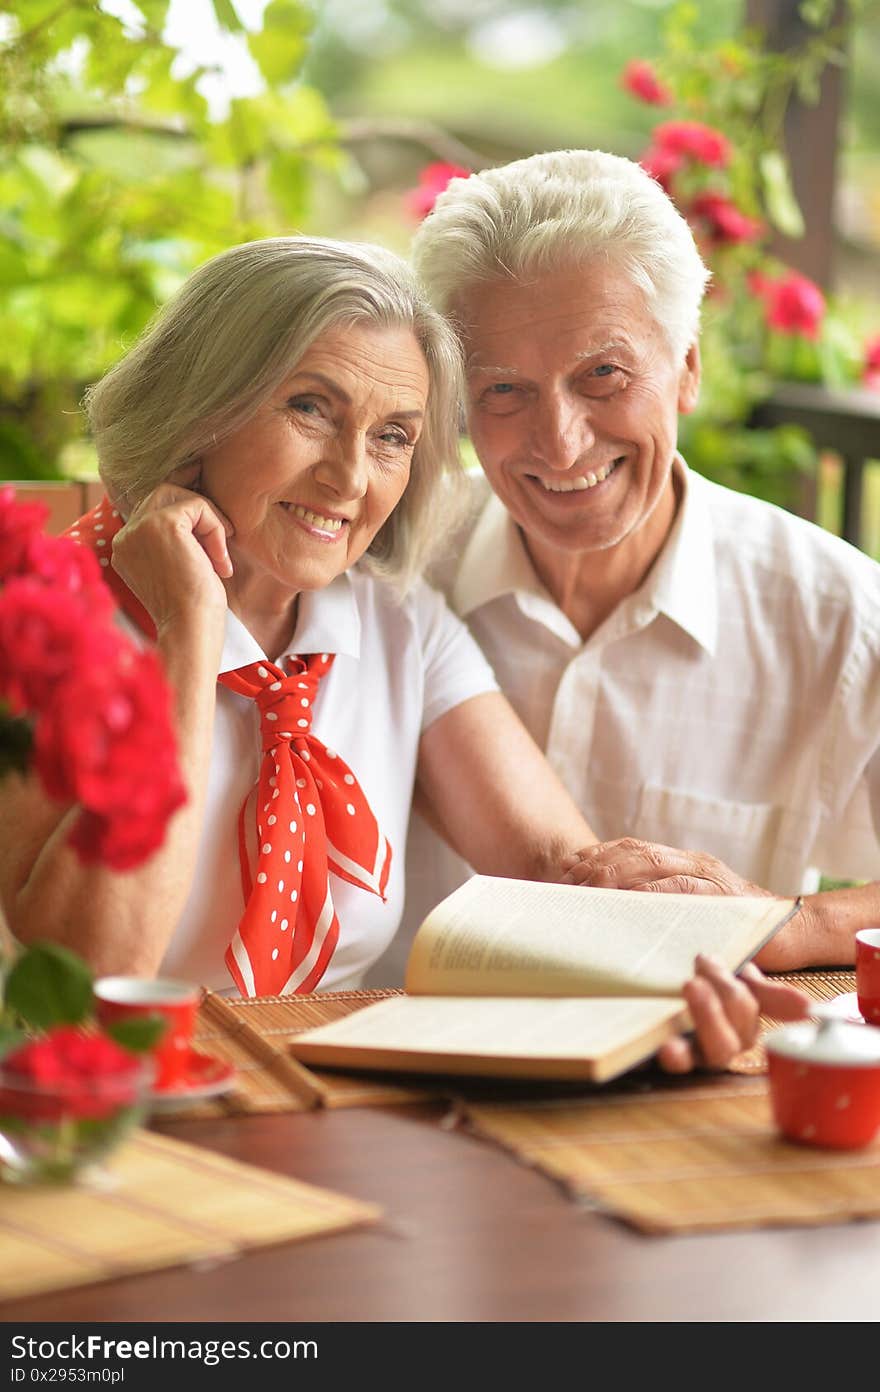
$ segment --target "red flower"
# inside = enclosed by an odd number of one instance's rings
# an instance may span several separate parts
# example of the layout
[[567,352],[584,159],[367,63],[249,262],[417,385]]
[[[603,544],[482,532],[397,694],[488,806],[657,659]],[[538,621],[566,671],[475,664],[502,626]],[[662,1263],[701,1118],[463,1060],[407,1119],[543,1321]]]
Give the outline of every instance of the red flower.
[[5,1087],[0,1083],[0,1114],[42,1121],[58,1121],[65,1117],[101,1119],[136,1100],[142,1070],[141,1061],[104,1034],[89,1035],[72,1026],[58,1026],[41,1038],[28,1042],[4,1057],[2,1068],[7,1077]]
[[763,230],[762,223],[743,214],[737,206],[721,194],[706,192],[695,198],[689,214],[702,223],[710,243],[714,245],[743,243],[755,240]]
[[873,391],[880,391],[880,335],[866,342],[862,382],[865,387]]
[[635,59],[627,63],[621,76],[621,87],[645,103],[662,106],[672,104],[672,95],[668,88],[659,81],[652,65],[644,60]]
[[29,578],[39,580],[46,586],[78,596],[87,603],[92,619],[112,619],[115,608],[111,593],[105,583],[95,554],[69,537],[36,535],[30,538],[25,549],[24,568]]
[[766,298],[773,283],[772,280],[759,269],[752,269],[747,273],[746,281],[750,291],[756,298]]
[[121,648],[115,662],[87,664],[67,683],[61,685],[35,725],[34,764],[50,796],[83,808],[70,839],[84,863],[104,863],[119,871],[130,868],[144,861],[163,842],[167,820],[186,800],[186,792],[178,770],[169,691],[158,656],[150,650],[134,655]]
[[641,166],[659,183],[667,193],[671,193],[672,176],[683,167],[684,161],[682,156],[671,151],[661,149],[652,145],[643,155],[640,161]]
[[178,767],[170,692],[157,654],[137,651],[114,622],[115,606],[93,553],[70,539],[40,535],[46,509],[16,502],[11,488],[0,489],[0,591],[0,707],[33,725],[33,765],[49,796],[80,809],[69,840],[84,861],[124,870],[141,863],[162,843],[168,819],[187,798]]
[[681,121],[661,123],[653,129],[653,139],[657,148],[667,154],[677,155],[713,167],[725,167],[729,162],[731,151],[730,143],[720,131],[701,123]]
[[443,162],[435,162],[423,168],[419,174],[419,186],[406,195],[406,205],[411,215],[418,220],[424,219],[431,211],[438,196],[442,193],[453,178],[468,178],[471,171],[461,166]]
[[818,337],[825,310],[825,301],[822,292],[814,282],[796,272],[791,272],[782,279],[769,284],[764,293],[766,309],[766,320],[769,326],[784,333],[814,339]]
[[109,625],[91,627],[89,611],[82,599],[62,589],[58,591],[30,577],[12,579],[0,592],[0,699],[7,701],[13,713],[39,715],[51,700],[58,685],[67,683],[72,673],[85,663],[103,665],[114,660],[122,642],[121,636]]
[[5,580],[21,572],[28,543],[40,532],[48,515],[48,508],[39,503],[16,503],[14,490],[11,485],[0,487],[0,580]]

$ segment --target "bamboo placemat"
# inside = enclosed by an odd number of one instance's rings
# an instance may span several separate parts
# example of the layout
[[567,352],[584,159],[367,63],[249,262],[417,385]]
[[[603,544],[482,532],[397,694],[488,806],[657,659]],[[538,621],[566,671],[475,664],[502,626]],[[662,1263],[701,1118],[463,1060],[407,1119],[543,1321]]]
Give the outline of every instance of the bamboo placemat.
[[[196,1046],[236,1066],[236,1088],[220,1098],[179,1107],[177,1114],[182,1117],[205,1117],[369,1105],[403,1104],[469,1090],[467,1083],[422,1079],[417,1083],[307,1068],[291,1056],[288,1045],[294,1035],[319,1024],[328,1023],[377,1000],[401,993],[391,988],[245,999],[224,997],[207,991],[200,1010],[195,1039]],[[850,971],[783,973],[779,977],[800,986],[815,999],[822,1000],[855,990],[854,973]],[[760,1074],[766,1072],[766,1057],[761,1043],[737,1057],[729,1071],[745,1074]],[[762,1028],[770,1028],[774,1022],[762,1020]]]
[[597,1096],[587,1100],[516,1104],[466,1103],[461,1107],[466,1123],[477,1135],[496,1142],[565,1187],[573,1197],[619,1218],[641,1231],[652,1234],[783,1225],[817,1225],[880,1215],[880,1141],[860,1151],[820,1150],[783,1141],[773,1126],[766,1079],[725,1077],[708,1083],[692,1080],[652,1088],[650,1092]]
[[416,1102],[431,1094],[423,1084],[405,1085],[361,1075],[340,1074],[309,1069],[292,1057],[287,1046],[294,1035],[317,1025],[327,1023],[386,996],[400,994],[394,990],[357,990],[254,998],[228,998],[207,991],[200,1008],[194,1042],[197,1047],[236,1066],[235,1089],[219,1098],[178,1109],[177,1116],[198,1117],[307,1110],[320,1105],[327,1108]]
[[[816,1001],[828,1001],[841,994],[847,994],[855,991],[855,972],[850,970],[812,971],[773,974],[775,980],[785,981],[797,986]],[[777,1022],[762,1016],[761,1025],[761,1035],[753,1048],[740,1054],[729,1066],[729,1072],[752,1075],[767,1073],[766,1053],[761,1038],[769,1029],[775,1027]]]
[[263,1170],[154,1133],[140,1131],[107,1165],[107,1180],[100,1188],[85,1185],[22,1187],[0,1185],[0,1300],[29,1295],[181,1264],[232,1259],[249,1248],[301,1239],[375,1221],[381,1212],[373,1206]]

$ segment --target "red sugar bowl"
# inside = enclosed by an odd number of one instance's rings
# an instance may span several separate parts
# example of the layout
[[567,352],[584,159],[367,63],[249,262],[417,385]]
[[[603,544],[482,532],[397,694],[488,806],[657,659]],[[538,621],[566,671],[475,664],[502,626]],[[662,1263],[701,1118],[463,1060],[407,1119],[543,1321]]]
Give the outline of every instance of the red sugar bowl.
[[773,1116],[780,1131],[790,1140],[814,1146],[853,1149],[868,1145],[880,1129],[880,1029],[833,1019],[818,1021],[800,1021],[771,1030],[765,1038]]

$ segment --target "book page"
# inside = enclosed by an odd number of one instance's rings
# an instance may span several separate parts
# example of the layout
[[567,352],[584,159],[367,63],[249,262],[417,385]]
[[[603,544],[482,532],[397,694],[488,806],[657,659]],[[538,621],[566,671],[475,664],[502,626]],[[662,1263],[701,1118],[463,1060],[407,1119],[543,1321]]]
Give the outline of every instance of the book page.
[[603,1081],[653,1053],[662,1041],[690,1024],[688,1014],[676,1001],[623,998],[586,999],[426,997],[401,996],[383,1000],[295,1037],[289,1044],[293,1053],[306,1062],[427,1072],[465,1072],[541,1077],[580,1077]]
[[406,989],[413,994],[531,996],[619,995],[678,996],[685,981],[693,974],[694,956],[700,951],[713,954],[735,971],[757,950],[794,907],[795,900],[644,893],[474,876],[433,910],[416,935],[407,968]]

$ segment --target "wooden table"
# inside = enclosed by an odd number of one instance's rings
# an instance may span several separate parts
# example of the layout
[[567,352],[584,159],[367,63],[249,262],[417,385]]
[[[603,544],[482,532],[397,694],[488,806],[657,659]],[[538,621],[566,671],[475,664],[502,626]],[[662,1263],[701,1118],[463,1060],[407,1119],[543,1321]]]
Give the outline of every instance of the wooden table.
[[642,1236],[609,1217],[582,1209],[548,1180],[486,1142],[441,1124],[447,1111],[439,1102],[414,1105],[195,1121],[164,1119],[156,1128],[251,1163],[375,1202],[386,1212],[383,1225],[266,1249],[208,1270],[179,1269],[3,1304],[0,1316],[8,1325],[29,1321],[272,1321],[295,1322],[486,1321],[875,1321],[877,1272],[880,1267],[880,1221],[667,1238]]

